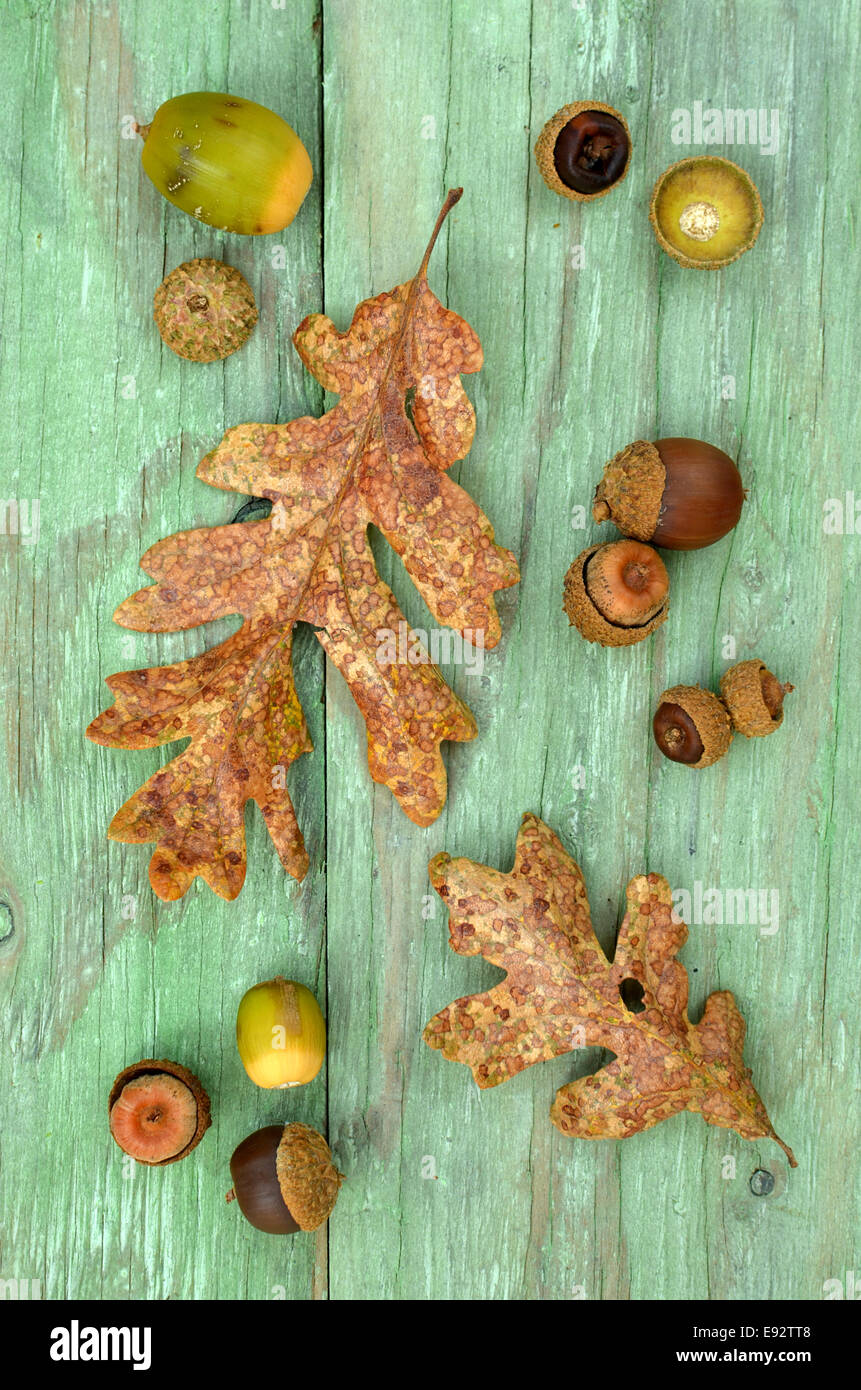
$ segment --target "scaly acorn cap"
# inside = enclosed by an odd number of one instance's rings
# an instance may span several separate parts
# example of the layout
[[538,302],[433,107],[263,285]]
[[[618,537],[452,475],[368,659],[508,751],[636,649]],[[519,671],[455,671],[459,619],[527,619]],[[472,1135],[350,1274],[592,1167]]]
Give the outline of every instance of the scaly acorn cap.
[[599,612],[586,588],[586,571],[590,558],[604,546],[596,545],[585,549],[574,561],[565,575],[563,605],[571,625],[575,626],[585,639],[606,646],[622,646],[635,644],[647,637],[667,619],[669,605],[669,596],[657,614],[641,625],[623,626],[611,623]]
[[170,1075],[184,1083],[194,1096],[197,1107],[197,1125],[193,1136],[182,1150],[172,1156],[152,1163],[142,1157],[135,1160],[148,1166],[165,1166],[183,1159],[197,1146],[211,1123],[211,1106],[210,1099],[201,1082],[192,1072],[182,1065],[166,1059],[143,1059],[122,1070],[113,1082],[108,1101],[108,1115],[128,1082],[145,1075]]
[[663,691],[658,703],[659,707],[666,703],[678,705],[694,723],[705,751],[698,761],[687,765],[696,768],[704,768],[720,760],[728,750],[733,736],[732,723],[728,712],[721,699],[712,692],[697,686],[680,686]]
[[[630,132],[627,122],[621,112],[609,105],[596,101],[581,101],[563,106],[544,126],[534,148],[536,162],[546,184],[551,190],[571,200],[591,202],[614,190],[626,177],[630,163],[632,148]],[[557,139],[562,130],[571,120],[582,112],[600,111],[615,118],[624,129],[628,143],[628,152],[625,167],[617,179],[606,188],[587,194],[581,193],[562,182],[556,169],[554,154]]]
[[[720,679],[721,694],[737,731],[749,738],[765,736],[779,728],[783,720],[783,696],[795,687],[781,684],[760,659],[750,659],[729,668]],[[771,704],[766,697],[767,691],[771,698]]]
[[650,541],[657,528],[666,480],[666,469],[659,452],[652,442],[637,440],[622,449],[605,465],[602,477],[596,489],[593,504],[593,519],[599,523],[611,519],[623,534],[645,542]]
[[332,1161],[331,1151],[324,1138],[312,1128],[300,1122],[294,1122],[285,1126],[276,1154],[276,1171],[283,1199],[294,1219],[303,1231],[312,1231],[324,1223],[333,1210],[344,1175],[339,1172]]
[[206,362],[223,359],[241,347],[249,337],[258,319],[258,312],[252,290],[239,271],[213,259],[197,259],[181,264],[167,276],[154,295],[154,319],[164,342],[178,355],[188,360]]
[[[650,200],[649,216],[654,233],[661,248],[684,268],[719,269],[732,263],[754,245],[762,226],[764,217],[762,202],[756,184],[747,172],[731,160],[717,155],[688,156],[667,168],[656,181]],[[685,197],[694,203],[709,206],[713,197],[720,203],[729,203],[730,225],[737,224],[738,242],[721,255],[702,258],[688,254],[667,235],[660,216],[663,194],[674,185],[689,190]],[[750,224],[744,229],[744,211]]]

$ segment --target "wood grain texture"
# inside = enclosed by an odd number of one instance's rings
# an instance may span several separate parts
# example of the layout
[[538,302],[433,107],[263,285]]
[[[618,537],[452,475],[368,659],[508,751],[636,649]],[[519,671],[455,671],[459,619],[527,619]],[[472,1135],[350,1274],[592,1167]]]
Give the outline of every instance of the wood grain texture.
[[[4,584],[4,833],[0,864],[0,1279],[39,1280],[43,1297],[437,1299],[820,1298],[823,1281],[857,1267],[857,930],[858,603],[858,535],[823,533],[823,504],[852,488],[857,448],[857,158],[845,124],[858,82],[857,16],[847,0],[809,8],[778,0],[693,7],[680,0],[418,0],[248,0],[154,3],[12,0],[0,15],[2,338],[3,497],[41,501],[39,543],[0,534]],[[450,797],[439,821],[421,831],[368,776],[361,716],[307,630],[296,638],[297,683],[316,748],[289,775],[312,866],[301,886],[282,873],[258,814],[248,814],[248,881],[233,905],[198,886],[177,904],[156,903],[147,885],[148,848],[107,843],[110,815],[159,763],[159,755],[98,749],[82,738],[113,671],[191,656],[236,624],[158,637],[123,632],[110,614],[140,582],[139,554],[171,531],[228,520],[241,501],[194,480],[195,464],[231,424],[321,412],[324,396],[291,349],[290,334],[306,313],[322,309],[344,329],[357,302],[414,274],[447,187],[465,186],[430,264],[430,287],[479,332],[486,365],[465,383],[479,418],[472,452],[453,470],[521,561],[522,584],[498,597],[504,636],[479,672],[442,670],[477,716],[479,739],[446,749]],[[801,1164],[790,1176],[781,1152],[680,1116],[623,1143],[567,1140],[548,1121],[555,1089],[601,1062],[596,1050],[540,1065],[489,1093],[420,1042],[423,1023],[455,997],[490,986],[498,972],[448,950],[445,913],[427,883],[427,860],[442,849],[509,870],[522,811],[546,820],[584,870],[599,939],[610,951],[630,876],[662,872],[674,886],[778,890],[780,929],[695,922],[681,957],[691,977],[691,1018],[714,989],[731,989],[749,1023],[746,1057],[773,1122]],[[644,645],[607,652],[582,642],[561,613],[562,576],[574,555],[604,531],[572,527],[572,507],[588,507],[603,461],[630,440],[680,434],[708,439],[737,458],[750,494],[738,530],[707,552],[671,556],[670,620]],[[278,109],[307,143],[317,177],[293,227],[269,239],[225,237],[180,215],[154,193],[121,123],[193,88],[234,91]],[[767,218],[756,248],[722,274],[683,271],[659,251],[647,221],[648,195],[660,170],[692,150],[672,144],[672,111],[695,103],[779,111],[779,148],[718,146],[757,179]],[[284,1118],[323,1128],[348,1179],[328,1229],[287,1242],[256,1234],[224,1200],[231,1149],[252,1128]],[[648,730],[655,697],[670,683],[718,683],[727,636],[797,686],[778,736],[734,744],[724,762],[698,775],[659,759]],[[144,1055],[172,1056],[197,1071],[212,1095],[215,1125],[187,1162],[128,1175],[107,1131],[106,1098],[115,1073]],[[330,1022],[328,1071],[286,1101],[256,1090],[244,1075],[233,1040],[236,1005],[247,986],[280,971],[315,988]],[[162,346],[151,320],[152,293],[167,270],[194,255],[224,257],[252,282],[262,317],[250,344],[223,364],[182,363]],[[625,184],[591,207],[565,202],[547,191],[530,153],[543,123],[563,102],[596,98],[625,111],[635,148]],[[375,535],[380,571],[414,626],[433,624],[400,564]],[[759,1165],[777,1176],[772,1196],[755,1198],[747,1181]]]

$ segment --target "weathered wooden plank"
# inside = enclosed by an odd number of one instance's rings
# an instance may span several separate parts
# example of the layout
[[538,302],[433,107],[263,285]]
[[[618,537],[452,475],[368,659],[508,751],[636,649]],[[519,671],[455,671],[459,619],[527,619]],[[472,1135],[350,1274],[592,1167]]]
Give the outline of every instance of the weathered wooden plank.
[[[555,4],[437,7],[418,31],[377,4],[325,7],[326,69],[340,98],[327,104],[326,140],[339,181],[327,191],[327,301],[331,313],[410,271],[404,245],[419,207],[428,221],[439,188],[435,148],[421,144],[423,120],[447,100],[444,182],[467,187],[448,231],[447,300],[479,329],[485,348],[485,372],[467,385],[478,405],[479,435],[459,473],[521,556],[524,583],[506,599],[507,633],[477,689],[461,671],[455,677],[480,718],[479,742],[450,750],[453,794],[441,822],[426,833],[402,826],[384,793],[372,794],[375,847],[397,848],[397,864],[368,865],[363,823],[334,817],[353,785],[339,749],[361,733],[344,700],[337,707],[351,733],[329,730],[340,757],[329,781],[330,957],[354,951],[351,975],[361,980],[347,1036],[375,1022],[381,1042],[329,1098],[335,1132],[352,1136],[364,1183],[352,1199],[372,1223],[373,1265],[360,1223],[333,1223],[333,1251],[345,1292],[360,1282],[395,1296],[568,1298],[579,1285],[588,1297],[816,1296],[828,1269],[851,1257],[824,1212],[829,1195],[827,1140],[805,1124],[804,1089],[826,1066],[813,1037],[839,1027],[846,999],[821,997],[824,937],[822,840],[797,807],[823,798],[815,753],[830,732],[811,723],[809,679],[831,683],[800,634],[820,631],[839,549],[822,550],[820,485],[809,465],[791,469],[792,507],[787,507],[787,461],[800,456],[821,388],[823,245],[814,196],[801,197],[793,150],[819,147],[822,68],[787,62],[787,40],[821,56],[835,52],[842,17],[816,18],[811,48],[784,5],[754,5],[742,17],[717,6],[694,33],[678,6],[575,7]],[[421,925],[424,857],[439,846],[507,867],[521,809],[538,809],[561,833],[587,871],[600,933],[610,947],[627,877],[645,867],[663,870],[676,885],[778,889],[783,919],[774,938],[751,927],[694,926],[687,951],[695,1012],[714,987],[733,987],[751,1022],[749,1056],[777,1123],[800,1142],[815,1174],[786,1176],[780,1154],[683,1118],[623,1146],[571,1144],[550,1130],[545,1115],[556,1084],[596,1063],[561,1060],[480,1097],[466,1074],[410,1046],[432,1009],[495,978],[487,966],[435,956],[433,928],[445,935],[440,913]],[[674,433],[711,438],[739,458],[752,494],[733,541],[699,556],[673,557],[674,613],[653,644],[629,651],[599,652],[569,633],[558,606],[562,572],[591,534],[571,531],[571,506],[588,503],[603,460],[631,438]],[[730,150],[760,180],[768,214],[761,246],[723,276],[688,275],[660,255],[644,216],[656,173],[687,151],[671,144],[672,110],[695,102],[778,108],[784,134],[776,155]],[[724,668],[724,634],[734,636],[739,658],[759,652],[800,686],[784,736],[768,745],[735,746],[725,764],[701,778],[661,763],[650,747],[649,720],[655,697],[670,682],[715,680]],[[561,204],[546,191],[531,163],[531,141],[558,104],[592,95],[619,105],[633,124],[636,158],[626,185],[593,209]],[[374,966],[356,920],[356,903],[385,921],[385,945]],[[364,123],[354,112],[370,67],[388,100]],[[774,1198],[754,1198],[746,1181],[759,1162],[779,1174]],[[787,1042],[796,996],[787,979],[807,979],[813,992]],[[423,617],[395,565],[392,582],[412,621]],[[402,82],[413,42],[423,54],[416,82]],[[421,1155],[434,1156],[440,1182],[421,1180]],[[844,1230],[853,1194],[838,1176]],[[723,1180],[723,1156],[736,1159],[736,1178]],[[825,1234],[811,1258],[810,1223]]]
[[[249,816],[249,874],[244,893],[231,906],[199,886],[177,905],[158,904],[148,888],[148,850],[107,844],[104,831],[114,810],[159,763],[155,755],[99,750],[81,737],[85,725],[109,699],[101,680],[115,670],[190,655],[214,640],[214,629],[160,638],[125,633],[110,621],[114,606],[143,581],[136,563],[144,549],[173,530],[228,520],[240,502],[194,480],[196,462],[229,425],[248,418],[286,418],[321,405],[288,341],[296,322],[320,303],[320,183],[285,236],[286,266],[273,264],[273,237],[256,241],[219,235],[170,209],[141,173],[138,142],[121,139],[123,117],[146,119],[163,99],[190,86],[239,91],[276,108],[298,127],[316,165],[319,161],[320,47],[313,2],[301,0],[288,8],[224,6],[203,18],[197,5],[158,6],[15,5],[4,15],[1,59],[10,120],[3,127],[3,165],[11,177],[3,208],[5,355],[0,391],[18,457],[12,485],[18,495],[42,500],[42,533],[37,547],[2,542],[12,584],[6,615],[12,673],[6,684],[7,758],[4,798],[15,805],[15,830],[4,844],[3,896],[13,906],[15,934],[3,947],[3,1029],[11,1086],[2,1091],[3,1275],[40,1278],[44,1296],[268,1298],[278,1287],[294,1298],[326,1290],[326,1241],[266,1242],[224,1204],[231,1148],[254,1126],[300,1110],[254,1089],[245,1076],[232,1040],[236,1006],[245,987],[280,969],[325,993],[322,663],[313,640],[299,645],[298,677],[318,751],[290,776],[314,860],[314,869],[299,889],[279,869],[260,818]],[[198,1071],[211,1092],[218,1123],[190,1162],[124,1179],[120,1152],[106,1142],[105,1101],[112,1077],[127,1061],[152,1053],[177,1057]],[[186,258],[213,254],[240,266],[256,290],[262,320],[248,348],[222,366],[182,363],[162,346],[151,320],[152,293],[165,272]],[[325,1125],[325,1078],[302,1096],[301,1117]]]

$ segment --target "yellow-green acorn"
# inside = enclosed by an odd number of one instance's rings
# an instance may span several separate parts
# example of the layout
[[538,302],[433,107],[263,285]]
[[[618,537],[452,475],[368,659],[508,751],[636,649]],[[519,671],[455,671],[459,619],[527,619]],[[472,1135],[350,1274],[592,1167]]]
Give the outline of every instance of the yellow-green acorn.
[[303,985],[278,976],[248,989],[240,1003],[237,1018],[237,1045],[245,1070],[256,1085],[267,1089],[291,1087],[308,1083],[318,1074],[326,1054],[326,1027],[318,1004],[313,994]]
[[149,125],[137,127],[144,140],[142,163],[147,176],[166,199],[196,219],[227,232],[254,235],[280,231],[293,220],[310,187],[313,172],[310,158],[299,136],[279,115],[256,103],[226,94],[196,92],[174,97],[161,105]]

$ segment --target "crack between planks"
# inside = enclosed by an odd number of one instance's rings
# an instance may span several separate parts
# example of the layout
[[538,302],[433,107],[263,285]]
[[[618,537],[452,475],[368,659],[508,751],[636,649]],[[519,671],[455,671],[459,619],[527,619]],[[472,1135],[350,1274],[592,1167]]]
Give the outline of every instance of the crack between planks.
[[[644,864],[649,865],[654,803],[652,768],[655,760],[650,745],[650,733],[647,728],[645,735],[648,751],[646,761],[647,770],[646,779],[643,844]],[[648,150],[649,136],[649,114],[652,108],[652,94],[654,74],[655,28],[655,10],[653,5],[650,12],[650,27],[648,47],[649,60],[647,94],[644,119],[645,125],[643,140],[644,147]],[[659,345],[659,330],[661,310],[662,266],[660,256],[657,263],[658,278],[657,283],[657,301],[655,321],[655,421],[659,419],[660,398]],[[652,687],[655,683],[655,644],[650,642],[649,665]]]
[[[327,655],[318,642],[316,656],[321,668],[322,743],[322,846],[325,881],[323,895],[323,935],[322,952],[325,977],[326,1014],[328,1019],[331,1013],[329,941],[328,803],[328,708],[327,704],[328,670]],[[319,81],[318,124],[320,209],[319,230],[320,299],[322,310],[326,312],[326,153],[325,94],[325,0],[320,0],[320,5],[311,26],[317,25],[318,47],[317,69]],[[327,1221],[325,1229],[325,1302],[332,1297],[332,1249],[331,1226]],[[328,1052],[328,1034],[327,1030],[326,1082],[324,1093],[325,1127],[327,1141],[331,1142],[331,1075]],[[320,407],[325,408],[325,391],[320,390]]]
[[[525,212],[522,287],[523,311],[523,328],[521,338],[523,373],[522,378],[521,403],[525,403],[528,376],[527,365],[527,283],[530,199],[532,180],[532,162],[527,151],[526,203]],[[529,125],[528,138],[531,143],[533,120],[532,71],[534,0],[530,0],[528,40],[529,48],[527,71],[527,98]]]

